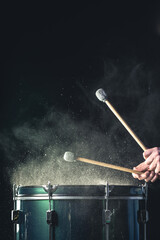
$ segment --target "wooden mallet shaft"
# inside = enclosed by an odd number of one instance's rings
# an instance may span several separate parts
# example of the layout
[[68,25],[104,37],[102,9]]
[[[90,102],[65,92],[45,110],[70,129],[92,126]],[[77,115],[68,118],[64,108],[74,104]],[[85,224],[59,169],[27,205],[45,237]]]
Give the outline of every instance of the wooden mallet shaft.
[[113,113],[118,119],[126,129],[131,135],[134,139],[139,145],[143,150],[144,152],[147,149],[140,139],[138,137],[134,132],[128,125],[120,115],[115,109],[109,101],[108,102],[107,95],[103,89],[99,89],[96,91],[96,95],[99,100],[106,103],[106,104],[110,109]]
[[125,172],[133,173],[138,174],[142,174],[142,172],[138,171],[123,167],[119,166],[106,163],[102,162],[99,162],[97,161],[84,158],[79,157],[77,158],[76,159],[76,160],[87,163],[100,166],[109,168],[122,171]]
[[65,161],[70,162],[74,162],[79,161],[87,163],[96,165],[104,167],[111,168],[113,169],[122,171],[131,173],[142,174],[142,172],[135,170],[134,170],[127,168],[114,165],[102,162],[100,162],[93,160],[80,157],[77,157],[76,160],[73,152],[65,152],[64,157],[63,157]]
[[115,109],[112,105],[108,100],[105,100],[105,102],[109,108],[118,119],[130,134],[139,145],[143,150],[144,151],[147,149],[143,143],[134,132],[128,125],[125,121]]

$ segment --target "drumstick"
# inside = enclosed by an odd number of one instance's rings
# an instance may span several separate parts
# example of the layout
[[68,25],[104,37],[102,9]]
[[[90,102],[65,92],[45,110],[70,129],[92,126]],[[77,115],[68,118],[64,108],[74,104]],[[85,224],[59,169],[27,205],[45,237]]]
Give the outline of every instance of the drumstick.
[[125,172],[133,173],[138,174],[142,174],[142,172],[127,168],[119,166],[106,163],[102,162],[100,162],[93,160],[80,157],[77,157],[75,160],[74,153],[70,152],[65,152],[64,156],[64,160],[70,162],[75,162],[76,160],[79,161],[91,164],[100,166],[109,168],[122,171]]
[[116,110],[109,101],[108,102],[107,96],[104,90],[103,89],[99,89],[96,91],[96,95],[99,100],[105,102],[106,104],[110,109],[113,113],[118,119],[130,134],[143,150],[144,152],[147,149],[143,143],[134,132],[128,125],[125,121]]

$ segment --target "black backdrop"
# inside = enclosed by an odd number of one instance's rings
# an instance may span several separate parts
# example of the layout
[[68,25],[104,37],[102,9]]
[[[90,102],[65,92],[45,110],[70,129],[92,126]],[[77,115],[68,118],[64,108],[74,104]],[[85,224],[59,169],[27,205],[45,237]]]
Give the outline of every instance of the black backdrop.
[[[30,145],[24,145],[24,138],[17,137],[14,130],[27,123],[29,127],[36,131],[41,128],[40,122],[48,112],[57,112],[62,116],[68,114],[78,129],[86,121],[94,127],[96,131],[102,134],[109,132],[112,143],[112,149],[109,154],[111,159],[116,156],[120,159],[137,158],[134,162],[128,162],[128,167],[132,167],[142,161],[142,152],[133,141],[126,132],[121,133],[121,127],[109,111],[105,111],[102,106],[95,98],[95,90],[100,87],[107,89],[113,103],[138,134],[147,146],[158,146],[160,141],[159,132],[159,124],[160,116],[159,112],[160,100],[159,96],[160,86],[159,81],[160,73],[159,69],[160,59],[160,8],[159,4],[134,1],[123,2],[119,1],[115,2],[104,1],[97,3],[78,3],[66,1],[52,4],[54,6],[36,4],[32,5],[2,5],[1,36],[1,68],[1,112],[0,116],[1,144],[1,157],[0,161],[1,211],[1,237],[8,240],[13,238],[12,227],[10,220],[10,211],[12,207],[12,181],[10,181],[10,175],[13,169],[16,170],[20,163],[25,163],[28,159],[28,153]],[[159,209],[159,181],[151,185],[149,204],[150,215],[149,232],[150,240],[153,233],[158,231],[157,217]],[[102,144],[102,152],[97,155],[91,153],[87,156],[100,159],[109,153]],[[88,139],[83,131],[80,137]],[[62,130],[60,143],[64,142]],[[41,153],[34,151],[32,157]],[[61,148],[60,155],[65,150]],[[114,159],[112,163],[119,163]]]

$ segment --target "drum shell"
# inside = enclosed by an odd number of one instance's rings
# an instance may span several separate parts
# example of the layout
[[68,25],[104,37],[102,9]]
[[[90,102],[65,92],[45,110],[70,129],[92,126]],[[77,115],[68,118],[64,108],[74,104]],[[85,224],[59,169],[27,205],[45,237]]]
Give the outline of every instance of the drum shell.
[[[52,228],[52,238],[60,240],[69,240],[73,239],[78,240],[82,239],[91,240],[106,240],[106,224],[104,224],[102,216],[106,206],[106,188],[103,184],[99,186],[59,186],[57,190],[53,193],[50,207],[56,211],[58,218],[57,225]],[[132,240],[139,240],[143,239],[143,226],[139,225],[137,221],[137,212],[140,208],[141,203],[144,202],[145,198],[144,192],[142,187],[128,186],[109,186],[109,198],[108,205],[112,214],[109,226],[109,239],[114,240],[119,240],[123,239]],[[23,211],[23,218],[16,228],[16,240],[24,239],[27,240],[40,239],[38,240],[49,239],[49,226],[46,221],[46,213],[49,208],[49,199],[47,194],[42,186],[23,186],[18,188],[16,196],[16,209]]]

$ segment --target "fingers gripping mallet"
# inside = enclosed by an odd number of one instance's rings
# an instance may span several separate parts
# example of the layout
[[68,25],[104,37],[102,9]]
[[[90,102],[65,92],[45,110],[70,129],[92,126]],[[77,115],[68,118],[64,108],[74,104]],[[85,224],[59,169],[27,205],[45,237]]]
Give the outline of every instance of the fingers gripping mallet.
[[84,158],[78,157],[75,158],[75,157],[74,153],[70,152],[65,152],[64,156],[64,160],[70,162],[74,162],[78,161],[87,163],[100,166],[109,168],[122,171],[125,172],[140,174],[142,174],[142,172],[138,171],[123,167],[110,164],[102,162],[99,162],[97,161]]
[[96,95],[99,100],[106,103],[106,104],[110,109],[113,113],[118,119],[126,129],[131,135],[134,139],[139,145],[143,150],[144,152],[147,149],[140,139],[138,137],[134,132],[123,119],[111,104],[108,100],[107,97],[107,95],[103,89],[99,89],[96,91]]

